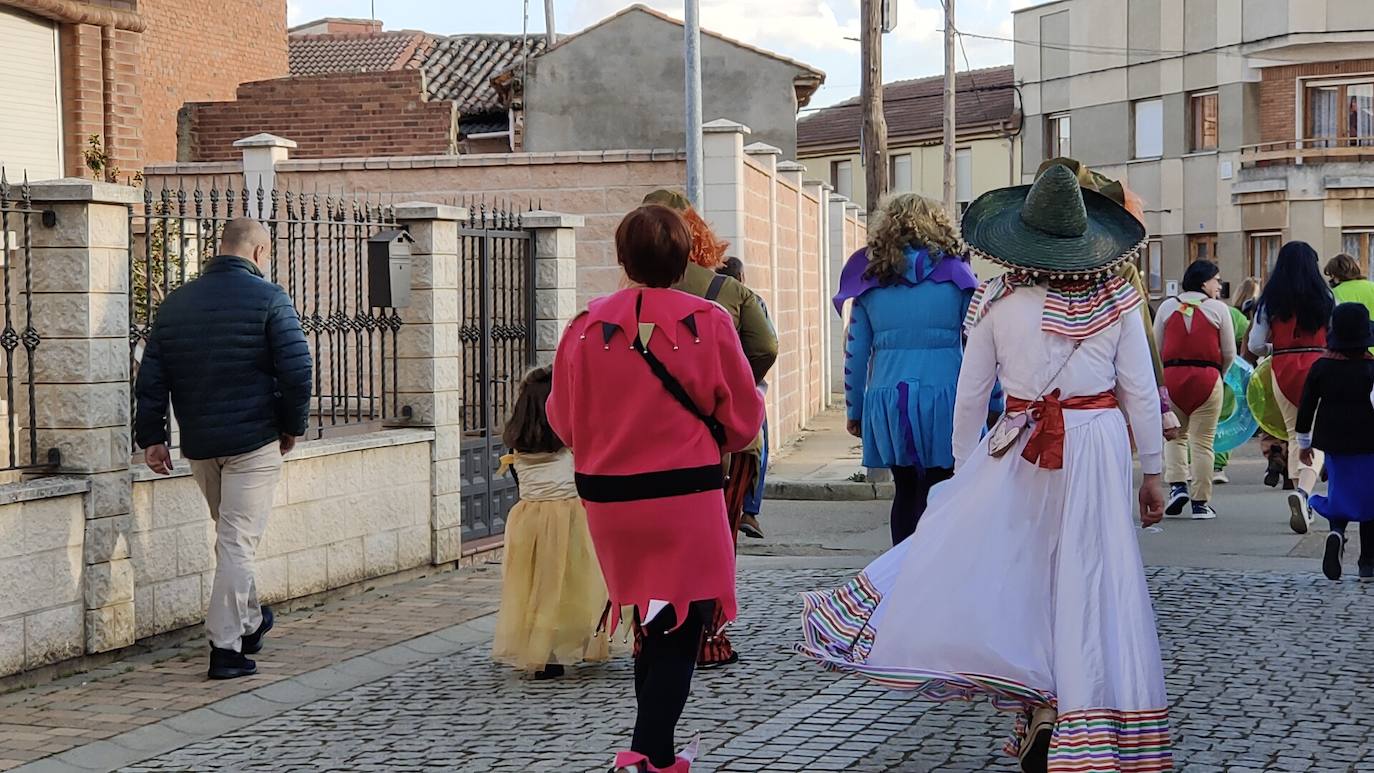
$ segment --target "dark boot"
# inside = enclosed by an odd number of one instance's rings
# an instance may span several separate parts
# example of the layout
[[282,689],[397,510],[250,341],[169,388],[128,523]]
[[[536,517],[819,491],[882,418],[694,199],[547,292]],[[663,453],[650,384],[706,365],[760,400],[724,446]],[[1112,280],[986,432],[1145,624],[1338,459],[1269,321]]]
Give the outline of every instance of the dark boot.
[[1286,480],[1286,457],[1279,446],[1275,445],[1271,447],[1267,456],[1267,468],[1264,480],[1265,485],[1272,488],[1279,486],[1280,482]]
[[268,606],[261,606],[262,620],[258,629],[252,634],[242,636],[242,652],[249,655],[256,654],[261,651],[264,635],[274,627],[274,615],[272,609]]
[[214,680],[222,680],[250,676],[257,673],[256,663],[241,653],[232,650],[212,647],[208,678]]
[[560,678],[565,675],[565,667],[559,664],[546,664],[543,670],[536,671],[534,674],[534,680],[548,680]]
[[1046,773],[1048,766],[1048,754],[1057,717],[1054,709],[1043,707],[1032,711],[1027,726],[1027,731],[1022,743],[1019,759],[1023,773]]

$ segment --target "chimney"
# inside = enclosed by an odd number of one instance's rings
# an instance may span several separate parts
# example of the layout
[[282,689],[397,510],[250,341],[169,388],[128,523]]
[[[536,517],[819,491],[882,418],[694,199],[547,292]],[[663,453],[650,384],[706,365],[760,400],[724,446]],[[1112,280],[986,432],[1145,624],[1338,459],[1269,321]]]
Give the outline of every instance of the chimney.
[[362,35],[379,33],[383,31],[383,24],[380,20],[349,18],[329,17],[301,24],[291,28],[288,32],[289,36],[316,35],[326,34],[331,35]]

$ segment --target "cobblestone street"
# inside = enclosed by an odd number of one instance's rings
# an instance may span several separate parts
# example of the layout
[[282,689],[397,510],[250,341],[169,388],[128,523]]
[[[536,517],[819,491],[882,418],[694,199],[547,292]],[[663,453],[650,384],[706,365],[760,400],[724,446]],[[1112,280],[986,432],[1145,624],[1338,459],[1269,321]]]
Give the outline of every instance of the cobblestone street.
[[[1330,584],[1314,574],[1151,568],[1169,684],[1178,769],[1195,773],[1257,771],[1374,771],[1374,731],[1359,719],[1374,712],[1374,676],[1369,672],[1363,633],[1374,614],[1374,585]],[[212,770],[338,770],[589,771],[605,769],[611,750],[625,746],[632,717],[630,662],[623,655],[607,666],[584,669],[561,681],[535,684],[489,663],[484,643],[424,663],[125,769],[131,771]],[[748,569],[741,574],[742,617],[737,629],[744,662],[731,669],[700,674],[681,727],[686,735],[700,731],[704,752],[701,771],[1014,771],[1015,765],[997,752],[1011,723],[984,703],[932,706],[813,667],[786,649],[797,637],[798,591],[838,583],[849,570]]]

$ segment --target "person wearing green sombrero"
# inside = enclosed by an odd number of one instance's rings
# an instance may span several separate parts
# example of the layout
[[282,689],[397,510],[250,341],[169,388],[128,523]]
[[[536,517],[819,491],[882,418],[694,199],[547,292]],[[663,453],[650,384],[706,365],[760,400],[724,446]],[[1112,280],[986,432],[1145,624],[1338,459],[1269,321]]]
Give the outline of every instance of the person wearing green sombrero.
[[[1155,622],[1131,514],[1138,506],[1141,524],[1156,524],[1163,516],[1163,436],[1156,384],[1137,291],[1114,271],[1144,244],[1145,229],[1127,210],[1105,196],[1082,188],[1069,168],[1051,167],[1035,183],[988,192],[971,204],[963,219],[963,239],[980,255],[1009,269],[977,290],[965,322],[968,339],[958,383],[953,430],[955,475],[932,490],[928,508],[915,534],[872,562],[856,579],[836,590],[804,594],[803,653],[828,666],[936,701],[989,697],[996,707],[1022,715],[1008,750],[1020,758],[1022,771],[1164,771],[1172,769],[1167,702]],[[1008,414],[984,436],[987,396],[998,378],[1006,394]],[[1133,497],[1131,445],[1126,418],[1133,429],[1145,479]]]

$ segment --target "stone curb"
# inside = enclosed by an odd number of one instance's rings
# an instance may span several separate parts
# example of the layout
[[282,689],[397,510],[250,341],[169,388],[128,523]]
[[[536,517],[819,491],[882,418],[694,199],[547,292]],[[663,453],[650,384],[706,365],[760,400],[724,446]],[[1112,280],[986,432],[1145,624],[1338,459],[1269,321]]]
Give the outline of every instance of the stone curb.
[[15,768],[13,773],[87,773],[116,770],[169,753],[190,744],[214,738],[311,703],[393,675],[421,663],[457,654],[486,641],[493,633],[496,614],[492,613],[310,672],[268,684],[149,725],[85,745]]
[[826,481],[780,480],[769,479],[765,483],[765,500],[807,501],[838,501],[845,502],[884,500],[893,498],[894,486],[890,483],[865,483],[846,481]]

